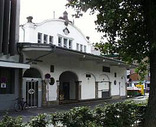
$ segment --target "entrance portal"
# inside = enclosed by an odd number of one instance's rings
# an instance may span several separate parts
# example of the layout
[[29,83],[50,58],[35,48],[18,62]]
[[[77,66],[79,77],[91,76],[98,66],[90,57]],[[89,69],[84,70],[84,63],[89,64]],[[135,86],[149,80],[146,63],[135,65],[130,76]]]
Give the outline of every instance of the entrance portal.
[[67,72],[63,72],[60,76],[59,81],[60,82],[59,89],[59,101],[65,101],[63,102],[67,101],[66,102],[74,100],[78,100],[78,92],[79,94],[78,90],[79,92],[78,86],[79,84],[77,83],[78,79],[77,75],[74,73],[69,71],[65,71]]
[[27,103],[29,107],[41,107],[41,101],[42,95],[41,91],[42,93],[41,84],[41,76],[38,70],[33,68],[26,70],[23,77],[23,97],[24,99]]

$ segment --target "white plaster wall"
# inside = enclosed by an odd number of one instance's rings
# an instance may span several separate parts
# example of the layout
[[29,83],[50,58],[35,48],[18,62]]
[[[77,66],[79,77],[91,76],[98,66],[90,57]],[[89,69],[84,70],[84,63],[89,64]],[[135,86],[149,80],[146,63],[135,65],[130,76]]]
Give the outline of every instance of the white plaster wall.
[[19,34],[20,32],[19,37],[19,42],[24,42],[25,41],[24,38],[25,34],[23,28],[23,26],[20,26],[19,29]]
[[19,42],[24,42],[29,43],[27,42],[36,43],[37,41],[35,35],[36,37],[36,26],[32,23],[26,23],[25,25],[21,25],[19,28]]
[[[54,20],[47,20],[41,23],[37,24],[31,23],[27,23],[24,25],[20,26],[20,42],[25,42],[38,43],[38,39],[37,38],[38,32],[45,34],[49,36],[53,36],[53,44],[57,45],[58,47],[58,36],[62,36],[60,37],[71,39],[73,41],[72,44],[72,49],[76,50],[76,43],[78,43],[86,46],[86,51],[87,53],[91,53],[91,45],[84,35],[83,35],[81,31],[72,24],[70,24],[67,26],[64,25],[64,20],[59,20],[61,19],[56,20],[52,19]],[[68,35],[64,35],[66,34],[62,31],[67,27],[70,32]],[[42,43],[43,41],[43,35],[42,37]],[[21,29],[22,28],[24,29]]]
[[[111,66],[111,74],[110,78],[111,84],[111,95],[114,96],[118,95],[123,96],[126,94],[125,89],[125,84],[122,78],[123,76],[126,77],[126,68],[122,68],[117,66],[113,66],[112,68]],[[114,77],[114,73],[118,74],[117,75],[117,77]],[[116,85],[114,84],[114,80],[116,80]],[[124,91],[121,91],[122,90]]]
[[[122,92],[120,92],[121,96],[124,96],[125,94],[125,88],[123,79],[120,78],[125,75],[126,75],[126,69],[124,68],[114,66],[110,66],[111,70],[111,72],[110,73],[106,73],[102,72],[102,66],[108,66],[108,62],[106,65],[105,63],[101,64],[97,64],[97,62],[93,61],[82,61],[75,57],[62,56],[60,55],[52,54],[42,58],[43,62],[39,62],[36,64],[32,64],[31,66],[35,67],[40,69],[44,80],[44,75],[47,73],[51,74],[52,77],[57,81],[62,73],[66,71],[70,71],[75,73],[78,77],[78,81],[82,81],[81,84],[81,98],[82,100],[87,99],[94,99],[95,97],[95,81],[99,81],[108,80],[105,75],[107,75],[112,83],[111,84],[111,94],[112,96],[119,95],[119,81],[120,83],[120,88],[122,85]],[[57,100],[57,83],[55,82],[55,84],[49,86],[49,99],[50,101],[54,101]],[[35,55],[39,54],[36,52],[30,52],[25,54],[25,58],[28,57],[36,58],[35,57]],[[50,72],[50,65],[54,65],[54,72]],[[72,93],[71,91],[71,94],[70,98],[73,99],[74,97],[74,92]],[[86,78],[86,74],[91,74],[91,78]],[[115,79],[114,75],[115,71],[117,73],[117,77]],[[114,80],[118,81],[116,85],[114,85]],[[76,88],[72,87],[74,88],[70,90],[72,91]],[[99,94],[99,99],[101,96],[99,92]]]
[[92,78],[86,78],[86,74],[84,73],[81,78],[82,79],[81,88],[81,99],[94,99],[95,97],[95,80],[92,74],[91,77]]

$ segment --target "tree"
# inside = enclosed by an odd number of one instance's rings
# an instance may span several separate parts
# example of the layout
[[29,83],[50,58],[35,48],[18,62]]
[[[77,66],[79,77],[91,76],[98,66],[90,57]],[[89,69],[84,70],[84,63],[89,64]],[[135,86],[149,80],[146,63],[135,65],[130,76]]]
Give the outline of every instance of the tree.
[[109,54],[118,53],[121,58],[125,61],[132,63],[135,59],[138,63],[142,61],[145,57],[149,57],[151,78],[150,93],[146,114],[144,126],[147,127],[155,127],[156,119],[156,106],[155,108],[156,102],[156,1],[154,0],[68,0],[69,3],[67,5],[76,9],[77,11],[77,15],[80,15],[84,11],[90,10],[91,14],[97,13],[97,19],[95,22],[97,31],[103,32],[103,37],[107,38],[107,42],[102,42],[96,45],[104,54],[109,53]]

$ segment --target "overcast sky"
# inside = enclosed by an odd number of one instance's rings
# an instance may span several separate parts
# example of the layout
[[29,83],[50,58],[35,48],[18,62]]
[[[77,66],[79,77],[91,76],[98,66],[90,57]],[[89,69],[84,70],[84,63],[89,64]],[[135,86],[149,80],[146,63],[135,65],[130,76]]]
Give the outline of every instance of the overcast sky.
[[65,5],[67,2],[67,0],[21,0],[20,17],[20,24],[23,24],[27,22],[26,17],[31,16],[33,16],[33,22],[38,23],[43,21],[47,19],[52,19],[54,16],[54,11],[55,13],[55,17],[56,19],[63,15],[63,12],[66,10],[68,12],[69,20],[73,21],[74,20],[75,26],[79,28],[85,36],[89,36],[91,41],[94,42],[96,42],[100,40],[100,34],[96,32],[95,27],[94,20],[95,22],[96,17],[95,15],[93,16],[88,13],[87,13],[82,17],[78,19],[75,19],[71,16],[74,12],[73,9],[66,8]]

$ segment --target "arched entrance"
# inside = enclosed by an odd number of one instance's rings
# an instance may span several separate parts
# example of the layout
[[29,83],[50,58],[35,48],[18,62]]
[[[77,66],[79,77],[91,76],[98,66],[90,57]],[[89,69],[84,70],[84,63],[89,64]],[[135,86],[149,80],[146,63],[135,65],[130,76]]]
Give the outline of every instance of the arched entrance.
[[98,95],[97,93],[98,97],[99,98],[110,98],[111,94],[111,84],[109,76],[105,74],[101,74],[99,77],[100,81],[97,83]]
[[41,76],[40,72],[36,69],[35,68],[31,68],[29,69],[24,72],[23,79],[23,97],[24,99],[27,103],[29,107],[41,107],[42,97],[42,91]]
[[60,83],[59,88],[59,101],[61,102],[65,102],[63,103],[68,102],[69,102],[78,100],[79,88],[78,89],[79,85],[78,78],[76,74],[70,71],[65,71],[67,72],[64,72],[60,75],[59,80]]

